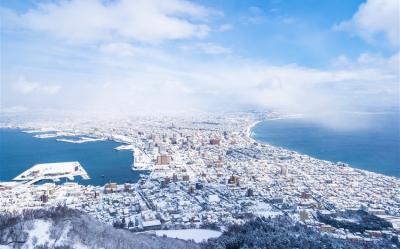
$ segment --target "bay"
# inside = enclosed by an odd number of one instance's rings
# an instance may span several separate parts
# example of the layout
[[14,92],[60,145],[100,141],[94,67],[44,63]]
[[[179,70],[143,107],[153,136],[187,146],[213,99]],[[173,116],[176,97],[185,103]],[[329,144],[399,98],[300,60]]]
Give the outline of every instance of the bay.
[[113,141],[100,141],[81,143],[80,144],[74,143],[56,141],[56,138],[35,138],[33,134],[25,133],[18,129],[0,129],[0,181],[9,181],[24,171],[36,164],[73,161],[79,161],[92,179],[84,180],[78,176],[73,181],[86,185],[103,185],[108,182],[116,182],[120,184],[127,182],[136,182],[140,178],[140,174],[145,174],[147,171],[132,171],[131,167],[133,160],[133,155],[131,151],[115,150],[113,149],[121,144]]

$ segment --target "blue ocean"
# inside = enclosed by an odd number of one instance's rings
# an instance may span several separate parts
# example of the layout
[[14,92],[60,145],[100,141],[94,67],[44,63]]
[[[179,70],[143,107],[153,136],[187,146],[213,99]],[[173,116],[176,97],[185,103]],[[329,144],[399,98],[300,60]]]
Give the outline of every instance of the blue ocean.
[[352,119],[347,121],[359,124],[354,127],[340,127],[339,129],[311,121],[307,118],[293,118],[269,120],[258,123],[252,130],[252,137],[258,141],[285,148],[320,159],[338,162],[338,161],[348,163],[353,167],[362,169],[391,176],[400,177],[400,113],[394,112],[392,113],[360,114],[352,114]]
[[16,129],[0,129],[0,181],[9,181],[24,171],[36,164],[41,163],[63,162],[70,161],[79,161],[92,179],[84,180],[78,177],[73,180],[85,185],[103,185],[109,181],[118,183],[135,182],[139,179],[140,174],[148,173],[145,171],[132,171],[131,167],[133,160],[133,156],[131,151],[118,151],[113,149],[121,144],[111,141],[101,141],[82,143],[80,144],[56,141],[55,137],[42,139],[33,137],[33,134],[24,133],[20,130]]

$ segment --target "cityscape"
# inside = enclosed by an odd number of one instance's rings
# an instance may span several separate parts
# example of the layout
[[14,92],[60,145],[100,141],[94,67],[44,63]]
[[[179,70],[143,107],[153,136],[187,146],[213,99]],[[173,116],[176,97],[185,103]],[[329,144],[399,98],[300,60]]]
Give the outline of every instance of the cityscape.
[[121,0],[2,0],[0,8],[0,249],[400,249],[400,0],[394,0]]
[[[0,211],[13,212],[33,208],[62,205],[81,210],[102,222],[132,231],[194,229],[216,227],[220,230],[232,224],[243,224],[252,217],[261,216],[269,217],[286,216],[295,222],[300,222],[330,236],[344,239],[369,241],[386,236],[397,236],[400,231],[400,179],[353,168],[346,164],[320,160],[285,149],[258,142],[251,137],[251,127],[261,119],[281,118],[277,112],[264,113],[236,113],[222,116],[214,115],[193,118],[171,117],[160,118],[150,117],[126,121],[90,123],[86,121],[76,122],[21,123],[7,124],[6,128],[17,128],[27,133],[36,134],[37,140],[66,135],[75,136],[75,140],[63,140],[71,143],[90,142],[94,140],[114,140],[122,144],[114,149],[132,151],[133,157],[132,170],[147,170],[150,174],[144,174],[137,183],[122,183],[110,182],[102,186],[85,186],[72,181],[61,184],[53,183],[31,184],[38,180],[59,178],[90,177],[78,162],[71,162],[69,167],[52,164],[37,165],[18,176],[13,181],[0,183]],[[331,221],[343,222],[342,227],[329,222],[322,217],[331,217]],[[379,217],[379,221],[374,221],[372,217]]]

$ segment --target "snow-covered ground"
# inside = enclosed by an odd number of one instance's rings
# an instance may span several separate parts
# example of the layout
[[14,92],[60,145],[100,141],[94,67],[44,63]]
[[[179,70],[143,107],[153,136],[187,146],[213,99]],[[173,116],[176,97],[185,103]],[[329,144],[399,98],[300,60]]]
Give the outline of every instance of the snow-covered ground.
[[44,133],[46,134],[40,134],[33,136],[36,138],[44,138],[42,139],[47,138],[53,138],[59,136],[56,134],[50,134]]
[[51,221],[40,220],[36,220],[34,224],[34,227],[29,231],[29,235],[28,239],[25,244],[26,248],[33,248],[37,245],[42,245],[46,243],[47,242],[53,242],[54,244],[54,240],[50,239],[50,235],[49,231],[51,226]]
[[60,142],[65,142],[78,144],[90,142],[103,141],[107,139],[103,138],[97,138],[83,137],[79,137],[79,139],[67,139],[65,138],[55,139]]
[[171,238],[176,238],[180,239],[187,240],[193,239],[196,242],[202,242],[203,240],[207,240],[210,238],[214,238],[219,237],[222,233],[218,231],[205,229],[182,229],[180,230],[157,230],[151,231],[149,232],[154,233],[158,236],[162,236],[164,235]]
[[[67,240],[67,236],[69,231],[71,227],[68,225],[63,227],[60,238],[51,238],[50,234],[50,230],[54,223],[50,220],[45,220],[39,219],[34,221],[32,228],[25,231],[29,234],[26,241],[21,248],[30,249],[34,249],[38,246],[46,244],[54,246],[68,244],[73,248],[78,249],[89,249],[88,247],[82,244],[78,240],[76,243],[72,244]],[[0,249],[9,249],[13,248],[12,246],[0,245]]]
[[262,217],[275,217],[279,215],[282,215],[282,212],[274,208],[269,204],[262,202],[258,201],[253,204],[255,205],[249,208],[249,209],[254,215]]
[[115,150],[131,150],[133,151],[135,147],[135,145],[121,145],[117,147],[116,146]]
[[10,226],[2,228],[0,242],[0,249],[4,249],[19,248],[23,249],[46,248],[62,248],[85,249],[104,249],[111,248],[120,249],[124,248],[141,249],[185,249],[189,248],[198,249],[201,247],[193,241],[188,241],[165,237],[159,237],[146,233],[141,233],[137,234],[123,229],[116,229],[109,225],[100,222],[88,215],[61,206],[45,210],[32,210],[32,216],[26,217],[19,215],[13,216],[9,215],[3,217],[0,213],[0,219]]

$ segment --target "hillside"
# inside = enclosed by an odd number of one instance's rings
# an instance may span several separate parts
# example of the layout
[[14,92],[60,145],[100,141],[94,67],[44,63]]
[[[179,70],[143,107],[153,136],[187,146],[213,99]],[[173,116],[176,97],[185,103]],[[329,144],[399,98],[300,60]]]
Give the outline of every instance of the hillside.
[[[286,217],[268,218],[256,218],[240,226],[236,225],[231,226],[219,238],[211,238],[206,242],[198,243],[177,239],[157,236],[145,233],[135,233],[122,229],[117,229],[109,225],[101,223],[90,216],[79,211],[60,206],[48,209],[27,210],[20,214],[0,214],[0,249],[18,248],[35,249],[45,249],[49,248],[62,249],[87,249],[91,248],[120,249],[167,249],[171,248],[182,249],[231,249],[248,248],[283,249],[297,248],[308,249],[318,249],[322,248],[331,249],[365,249],[400,248],[398,237],[383,238],[369,241],[353,241],[330,237],[298,223],[294,223]],[[185,233],[193,233],[190,229]],[[176,234],[177,231],[168,231]]]
[[199,245],[193,242],[145,234],[137,234],[121,229],[116,229],[109,225],[103,224],[95,220],[91,217],[78,211],[69,209],[64,207],[58,207],[45,210],[32,210],[26,211],[21,215],[4,214],[0,215],[0,248],[27,248],[44,249],[48,248],[63,249],[77,248],[80,249],[92,248],[139,249],[167,249],[171,248],[184,249],[199,248]]
[[237,249],[241,248],[252,249],[258,249],[262,248],[267,249],[319,249],[323,248],[328,249],[379,249],[400,248],[400,244],[397,237],[379,239],[371,241],[353,241],[330,237],[298,223],[294,223],[286,217],[278,217],[273,219],[261,218],[257,218],[248,222],[241,226],[232,226],[218,238],[209,239],[207,243],[202,244],[202,249]]

